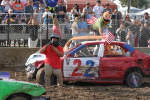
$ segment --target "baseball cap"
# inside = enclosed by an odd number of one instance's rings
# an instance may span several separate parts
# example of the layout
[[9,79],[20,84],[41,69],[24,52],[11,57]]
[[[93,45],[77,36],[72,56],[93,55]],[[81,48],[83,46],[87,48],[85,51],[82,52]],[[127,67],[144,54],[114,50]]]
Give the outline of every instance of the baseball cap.
[[111,4],[108,3],[104,6],[109,6]]
[[97,0],[97,3],[101,3],[101,1],[99,0]]
[[86,5],[89,5],[91,3],[87,2],[86,1]]

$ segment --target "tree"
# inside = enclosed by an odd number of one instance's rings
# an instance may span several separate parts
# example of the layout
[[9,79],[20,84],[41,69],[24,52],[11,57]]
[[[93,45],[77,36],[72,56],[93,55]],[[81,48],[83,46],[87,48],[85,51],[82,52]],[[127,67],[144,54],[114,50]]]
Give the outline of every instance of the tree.
[[[131,6],[134,7],[140,8],[143,7],[144,4],[146,6],[148,4],[147,0],[131,0]],[[122,3],[121,4],[123,7],[128,6],[128,0],[118,0]]]

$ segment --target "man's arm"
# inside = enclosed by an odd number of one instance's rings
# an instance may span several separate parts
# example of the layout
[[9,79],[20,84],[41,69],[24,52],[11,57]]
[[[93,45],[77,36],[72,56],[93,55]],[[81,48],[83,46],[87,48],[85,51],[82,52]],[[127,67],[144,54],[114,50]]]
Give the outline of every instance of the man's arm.
[[30,18],[30,21],[28,22],[28,26],[29,28],[32,21],[32,18]]
[[41,48],[40,51],[40,53],[44,53],[45,51],[49,46],[49,44],[46,44],[45,48]]
[[103,36],[103,31],[102,33],[103,29],[101,28],[99,28],[100,37],[101,36]]
[[130,34],[131,36],[132,31],[130,31],[129,30],[128,35],[126,39],[127,40],[129,40]]

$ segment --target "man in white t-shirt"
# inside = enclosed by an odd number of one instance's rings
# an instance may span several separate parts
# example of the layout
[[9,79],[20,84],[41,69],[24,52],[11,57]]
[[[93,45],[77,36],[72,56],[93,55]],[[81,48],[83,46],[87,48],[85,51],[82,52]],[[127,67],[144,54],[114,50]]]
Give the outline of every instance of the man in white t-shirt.
[[96,6],[94,6],[93,11],[96,18],[98,18],[102,16],[103,14],[103,6],[101,6],[101,2],[102,1],[98,0],[96,4]]

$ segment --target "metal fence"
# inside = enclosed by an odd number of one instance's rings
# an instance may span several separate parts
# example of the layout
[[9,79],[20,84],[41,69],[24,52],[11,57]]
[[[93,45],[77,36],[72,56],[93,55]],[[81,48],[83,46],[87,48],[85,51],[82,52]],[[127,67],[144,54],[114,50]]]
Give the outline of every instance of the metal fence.
[[[6,14],[2,13],[0,16],[0,23],[1,21],[0,28],[0,47],[28,47],[29,38],[30,36],[29,32],[31,29],[31,27],[28,27],[28,23],[30,19],[29,17],[26,22],[25,20],[25,16],[21,14]],[[108,30],[112,32],[116,37],[115,41],[119,41],[126,42],[136,47],[147,47],[150,39],[149,26],[149,24],[140,24],[140,21],[141,15],[140,18],[135,19],[137,20],[135,21],[128,21],[124,19],[120,19],[122,20],[116,18],[111,20],[106,29],[102,29],[104,30],[103,33],[106,33],[106,30]],[[53,34],[53,22],[57,15],[56,14],[52,14],[52,20],[49,21],[48,16],[46,20],[42,18],[43,14],[33,14],[34,17],[38,20],[39,24],[38,30],[37,33],[38,37],[37,42],[37,46],[35,47],[41,47],[48,43],[50,38],[50,35]],[[60,43],[61,46],[64,46],[67,41],[71,38],[72,38],[72,33],[71,26],[73,22],[73,20],[72,15],[68,14],[70,15],[65,15],[69,17],[67,17],[60,20],[58,19],[59,24],[61,29],[61,35],[62,35]],[[88,30],[86,34],[87,35],[94,35],[93,33],[92,25],[90,24],[88,24]],[[87,21],[86,16],[84,20]],[[7,17],[7,18],[4,17],[8,16]],[[70,22],[68,21],[69,19],[70,21]],[[129,35],[129,39],[128,37]]]

